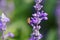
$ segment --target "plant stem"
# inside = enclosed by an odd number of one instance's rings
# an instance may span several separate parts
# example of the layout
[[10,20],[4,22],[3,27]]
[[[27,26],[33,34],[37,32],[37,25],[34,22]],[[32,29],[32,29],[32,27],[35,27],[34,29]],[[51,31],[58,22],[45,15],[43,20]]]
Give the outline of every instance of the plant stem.
[[6,40],[4,38],[4,31],[2,31],[2,40]]

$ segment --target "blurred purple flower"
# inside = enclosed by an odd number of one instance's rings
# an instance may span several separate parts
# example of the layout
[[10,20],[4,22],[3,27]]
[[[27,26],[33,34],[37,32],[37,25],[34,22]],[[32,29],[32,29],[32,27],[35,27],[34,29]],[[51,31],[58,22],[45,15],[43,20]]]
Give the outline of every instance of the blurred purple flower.
[[9,13],[13,11],[14,9],[14,2],[13,1],[9,2],[6,1],[8,0],[0,0],[0,9],[2,12]]
[[0,0],[0,8],[2,11],[6,11],[6,7],[7,5],[6,0]]
[[3,22],[9,22],[10,21],[9,17],[8,19],[4,13],[2,13],[1,20]]
[[8,34],[9,37],[14,37],[14,34],[10,32]]
[[4,38],[7,39],[8,37],[12,37],[13,39],[14,35],[14,34],[10,32],[7,33],[9,34],[4,35]]
[[6,17],[6,16],[3,12],[2,15],[0,18],[0,29],[2,32],[2,40],[5,40],[5,38],[10,37],[14,37],[14,34],[13,34],[9,32],[9,33],[5,35],[4,33],[6,30],[6,23],[10,21],[10,19]]
[[0,19],[0,30],[6,30],[6,22],[10,21],[9,20],[5,15],[3,12],[2,15]]

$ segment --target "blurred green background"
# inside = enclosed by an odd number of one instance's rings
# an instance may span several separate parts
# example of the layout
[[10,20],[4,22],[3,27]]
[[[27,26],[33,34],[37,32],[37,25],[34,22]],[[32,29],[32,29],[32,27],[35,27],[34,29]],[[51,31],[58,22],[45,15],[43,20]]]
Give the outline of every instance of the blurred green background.
[[[14,33],[15,37],[13,38],[9,38],[9,40],[28,40],[30,36],[30,35],[32,32],[32,28],[27,22],[27,18],[31,17],[33,13],[33,11],[34,7],[33,9],[34,1],[35,0],[7,0],[7,2],[12,2],[13,1],[14,3],[14,7],[15,7],[13,11],[11,12],[6,13],[9,15],[7,15],[10,19],[10,23],[8,23],[7,27],[8,25],[6,33],[10,31],[10,32]],[[48,20],[46,21],[42,21],[41,25],[40,23],[41,27],[40,31],[43,36],[44,37],[40,40],[57,40],[57,29],[55,16],[55,12],[56,2],[58,0],[42,0],[44,1],[43,4],[44,5],[43,9],[47,14],[48,12]]]

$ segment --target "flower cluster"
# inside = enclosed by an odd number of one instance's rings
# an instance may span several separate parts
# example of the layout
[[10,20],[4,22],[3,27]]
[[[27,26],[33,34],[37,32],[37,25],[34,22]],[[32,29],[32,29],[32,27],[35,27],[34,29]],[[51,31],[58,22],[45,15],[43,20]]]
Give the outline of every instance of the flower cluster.
[[3,12],[1,17],[0,15],[0,31],[2,31],[2,40],[6,39],[8,37],[14,37],[14,34],[13,34],[9,32],[6,34],[3,33],[6,31],[6,23],[10,21],[10,19],[6,17],[6,16]]
[[37,13],[32,14],[32,18],[31,16],[29,24],[33,27],[33,33],[31,34],[31,38],[28,40],[40,40],[42,37],[42,33],[41,35],[39,31],[41,27],[39,24],[40,24],[42,20],[48,20],[47,16],[48,14],[43,11],[40,12],[40,11],[43,6],[44,5],[39,4],[43,1],[41,0],[35,0],[35,4],[36,3],[33,7],[35,8],[36,12]]

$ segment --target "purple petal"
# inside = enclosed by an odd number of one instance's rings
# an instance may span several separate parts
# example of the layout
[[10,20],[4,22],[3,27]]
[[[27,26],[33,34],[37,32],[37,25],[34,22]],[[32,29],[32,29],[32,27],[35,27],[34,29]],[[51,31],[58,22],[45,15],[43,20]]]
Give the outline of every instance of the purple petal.
[[48,18],[47,17],[43,17],[44,20],[48,20]]
[[44,16],[47,16],[49,14],[45,13],[44,12]]
[[38,37],[38,39],[41,39],[43,37],[41,33]]
[[1,21],[0,22],[0,27],[4,26],[3,25]]

